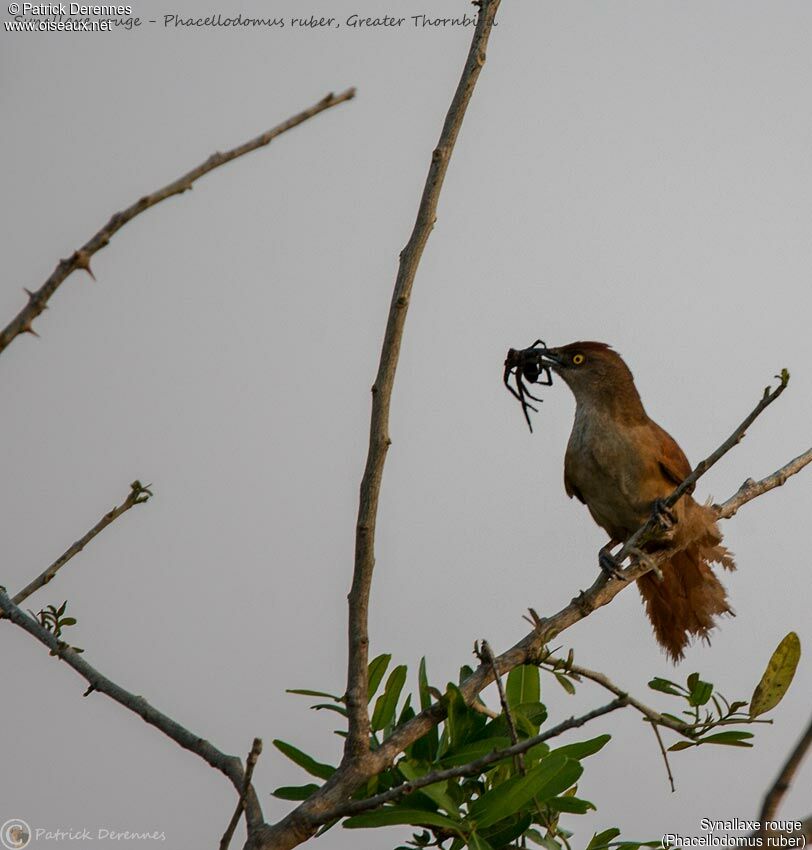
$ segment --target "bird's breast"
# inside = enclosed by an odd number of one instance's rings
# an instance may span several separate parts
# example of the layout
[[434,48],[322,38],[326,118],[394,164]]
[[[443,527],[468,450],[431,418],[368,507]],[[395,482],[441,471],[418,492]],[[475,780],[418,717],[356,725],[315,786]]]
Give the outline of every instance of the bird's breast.
[[646,444],[645,426],[630,426],[579,404],[567,449],[565,460],[565,473],[568,480],[587,505],[595,521],[615,539],[624,539],[644,521],[650,512],[652,502],[667,491],[654,458],[645,450]]

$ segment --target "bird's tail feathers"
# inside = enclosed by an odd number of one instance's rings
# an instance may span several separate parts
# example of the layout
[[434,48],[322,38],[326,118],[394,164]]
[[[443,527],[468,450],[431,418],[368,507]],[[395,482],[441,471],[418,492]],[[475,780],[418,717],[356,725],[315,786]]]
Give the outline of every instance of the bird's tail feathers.
[[717,563],[727,570],[735,570],[735,563],[732,555],[722,543],[722,536],[717,527],[712,509],[708,505],[694,504],[682,519],[685,524],[681,530],[683,538],[691,539],[690,543],[672,554],[668,561],[661,564],[662,580],[652,572],[638,579],[638,586],[657,640],[674,662],[680,661],[692,636],[707,641],[719,615],[734,614],[728,603],[725,589],[711,568],[710,563]]

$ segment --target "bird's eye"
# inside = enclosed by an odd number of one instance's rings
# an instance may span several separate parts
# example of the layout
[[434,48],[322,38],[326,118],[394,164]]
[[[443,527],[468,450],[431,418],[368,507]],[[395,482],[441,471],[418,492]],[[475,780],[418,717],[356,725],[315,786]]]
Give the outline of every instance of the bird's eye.
[[584,362],[585,358],[583,354],[578,353],[573,356],[572,361],[574,365],[580,365]]

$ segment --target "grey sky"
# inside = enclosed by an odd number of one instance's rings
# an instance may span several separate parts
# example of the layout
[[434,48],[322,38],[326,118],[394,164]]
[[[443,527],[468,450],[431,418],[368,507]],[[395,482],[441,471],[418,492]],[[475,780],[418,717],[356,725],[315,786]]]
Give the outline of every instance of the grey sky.
[[[358,485],[366,448],[369,394],[398,258],[413,222],[426,168],[470,40],[471,30],[387,29],[304,31],[163,29],[163,14],[366,15],[460,14],[473,8],[465,2],[259,3],[225,6],[135,4],[134,13],[159,22],[112,34],[7,34],[0,35],[3,273],[0,312],[4,324],[55,266],[118,210],[219,150],[241,142],[333,91],[357,85],[358,97],[216,173],[127,226],[92,263],[98,282],[74,274],[35,325],[42,337],[17,340],[2,358],[4,584],[16,592],[123,496],[133,477],[153,483],[157,497],[115,524],[29,603],[34,608],[66,599],[79,622],[73,638],[91,663],[229,752],[245,754],[255,734],[267,742],[256,775],[268,819],[290,808],[267,793],[306,778],[269,745],[276,736],[333,761],[341,748],[332,717],[314,714],[287,687],[343,688],[345,615]],[[555,611],[593,580],[602,533],[562,489],[563,456],[574,404],[562,382],[548,390],[532,436],[500,381],[504,351],[542,337],[554,345],[582,338],[610,341],[630,363],[649,413],[670,431],[694,462],[726,438],[782,366],[793,372],[789,390],[699,487],[701,497],[726,498],[747,477],[765,475],[808,447],[812,406],[809,333],[812,190],[812,8],[807,2],[554,2],[505,0],[446,181],[436,225],[415,284],[392,411],[392,445],[385,473],[371,621],[372,648],[411,666],[426,654],[433,683],[453,680],[478,637],[503,650],[524,634],[523,610]],[[21,816],[34,827],[165,830],[170,848],[213,846],[230,818],[235,796],[222,777],[102,696],[82,697],[82,682],[23,633],[6,625],[0,628],[3,690],[0,820]],[[674,671],[655,644],[634,589],[561,637],[584,665],[603,670],[645,700],[647,677],[700,671],[730,697],[748,698],[774,645],[792,628],[809,648],[809,472],[746,508],[723,528],[740,570],[725,579],[737,615]],[[572,821],[579,847],[593,830],[618,824],[631,837],[700,833],[700,817],[755,817],[762,793],[809,716],[812,675],[804,658],[792,690],[751,751],[713,747],[674,755],[677,794],[671,794],[652,734],[630,713],[601,721],[584,734],[612,731],[614,740],[591,764],[578,794],[599,803],[599,812]],[[574,699],[546,681],[544,699],[559,718],[606,701],[600,690],[584,684]],[[398,835],[336,830],[321,842],[335,848],[393,847]],[[781,809],[788,818],[812,812],[808,764]]]

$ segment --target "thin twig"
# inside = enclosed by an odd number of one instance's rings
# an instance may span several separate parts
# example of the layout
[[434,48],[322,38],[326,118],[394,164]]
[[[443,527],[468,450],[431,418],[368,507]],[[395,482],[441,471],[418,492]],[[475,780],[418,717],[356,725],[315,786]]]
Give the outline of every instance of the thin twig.
[[28,302],[11,322],[0,333],[0,353],[21,333],[37,334],[32,330],[32,322],[46,309],[49,299],[69,275],[80,268],[92,275],[90,261],[94,254],[106,246],[114,234],[130,221],[144,211],[166,199],[189,190],[198,179],[209,172],[233,160],[268,144],[275,138],[320,113],[354,97],[355,89],[351,88],[338,95],[329,94],[317,103],[253,139],[224,153],[215,153],[198,166],[164,187],[144,196],[125,209],[113,215],[106,224],[80,248],[69,257],[61,260],[44,284],[34,292],[27,290]]
[[[617,685],[604,674],[569,662],[566,669],[575,675],[592,681],[619,697],[627,698],[630,706],[634,708],[653,724],[665,726],[679,733],[690,737],[690,724],[670,719],[631,696],[628,692]],[[550,656],[540,662],[541,666],[553,668],[552,667],[558,659]]]
[[[182,747],[196,754],[214,768],[222,772],[232,783],[240,794],[243,790],[245,778],[240,759],[223,753],[207,741],[150,705],[144,698],[126,690],[105,676],[89,664],[84,658],[49,632],[38,622],[15,605],[5,592],[0,589],[0,608],[11,622],[22,628],[50,649],[52,654],[66,663],[89,683],[85,696],[95,691],[103,693],[150,724],[154,726]],[[249,788],[245,801],[247,821],[252,825],[262,823],[262,810],[253,788]]]
[[[686,477],[664,501],[664,505],[668,508],[673,507],[683,495],[691,491],[698,480],[729,451],[739,443],[745,435],[746,431],[759,415],[783,393],[789,383],[789,374],[785,368],[778,376],[779,384],[775,389],[766,388],[759,402],[727,439],[710,455],[698,463],[691,473]],[[631,554],[652,537],[657,536],[658,520],[652,515],[631,537],[626,540],[623,546],[615,556],[619,563]]]
[[667,751],[662,740],[659,730],[659,724],[651,720],[650,725],[656,738],[666,769],[669,782],[672,793],[676,790],[673,776],[670,767]]
[[[483,639],[479,648],[475,653],[483,663],[488,663],[491,667],[497,687],[500,700],[512,744],[517,745],[519,741],[514,720],[507,701],[505,692],[494,655],[488,641]],[[518,772],[524,775],[526,772],[523,754],[519,753],[514,757],[514,763]]]
[[580,727],[592,720],[628,705],[628,699],[618,698],[611,702],[580,717],[572,717],[547,731],[502,749],[495,750],[469,763],[451,768],[432,772],[411,780],[372,797],[347,803],[334,810],[332,817],[345,817],[376,808],[421,788],[451,779],[475,775],[491,764],[524,753],[538,744],[558,736],[571,729]]
[[246,761],[246,765],[242,791],[241,791],[235,811],[221,840],[220,845],[220,850],[227,850],[231,841],[234,832],[242,814],[245,810],[245,806],[246,800],[249,790],[255,765],[262,751],[262,742],[260,738],[255,738],[253,744]]
[[499,0],[483,0],[465,66],[447,114],[437,145],[434,149],[412,233],[401,254],[387,321],[377,374],[372,389],[372,405],[367,459],[361,484],[356,528],[354,573],[349,598],[348,640],[349,644],[347,683],[348,734],[345,747],[345,761],[361,758],[369,751],[368,678],[368,605],[375,559],[374,547],[378,506],[386,454],[391,441],[388,428],[390,404],[405,322],[414,280],[426,244],[435,223],[438,201],[448,166],[466,110],[485,60],[485,52]]
[[[42,573],[14,596],[11,600],[15,605],[19,605],[36,591],[50,582],[61,568],[76,555],[83,550],[85,546],[115,520],[136,505],[143,504],[153,495],[148,485],[143,485],[137,480],[130,485],[131,491],[122,503],[107,513],[82,537],[74,543]],[[5,615],[0,614],[0,619]]]
[[812,744],[812,720],[793,749],[765,797],[759,819],[762,831],[766,822],[773,820],[783,798],[790,786],[796,773]]

